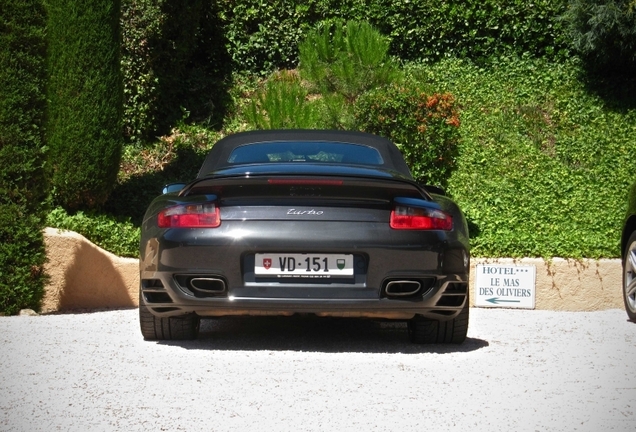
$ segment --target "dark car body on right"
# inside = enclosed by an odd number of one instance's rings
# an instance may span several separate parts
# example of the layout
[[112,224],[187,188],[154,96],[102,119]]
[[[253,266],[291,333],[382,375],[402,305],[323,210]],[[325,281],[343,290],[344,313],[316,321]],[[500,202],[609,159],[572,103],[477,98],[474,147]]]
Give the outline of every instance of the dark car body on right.
[[623,295],[626,311],[631,321],[636,322],[636,181],[631,187],[628,199],[628,209],[624,225],[621,241],[621,245],[623,269]]

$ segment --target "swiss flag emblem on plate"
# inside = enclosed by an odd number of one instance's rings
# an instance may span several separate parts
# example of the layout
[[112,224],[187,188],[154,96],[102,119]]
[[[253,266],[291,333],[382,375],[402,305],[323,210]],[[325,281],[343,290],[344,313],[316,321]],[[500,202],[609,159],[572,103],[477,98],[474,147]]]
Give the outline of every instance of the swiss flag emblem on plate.
[[272,264],[272,260],[269,258],[264,258],[263,261],[263,267],[267,270],[269,270]]

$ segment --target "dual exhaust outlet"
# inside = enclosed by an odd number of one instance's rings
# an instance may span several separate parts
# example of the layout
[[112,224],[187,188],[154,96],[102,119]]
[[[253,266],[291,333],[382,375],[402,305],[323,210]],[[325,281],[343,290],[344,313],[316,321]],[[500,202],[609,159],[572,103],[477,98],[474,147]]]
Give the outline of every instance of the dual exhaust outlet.
[[[189,287],[196,296],[216,296],[224,294],[227,288],[224,280],[219,278],[211,277],[192,277],[188,283]],[[385,284],[384,292],[387,297],[403,297],[415,295],[421,290],[422,284],[416,280],[391,280]]]

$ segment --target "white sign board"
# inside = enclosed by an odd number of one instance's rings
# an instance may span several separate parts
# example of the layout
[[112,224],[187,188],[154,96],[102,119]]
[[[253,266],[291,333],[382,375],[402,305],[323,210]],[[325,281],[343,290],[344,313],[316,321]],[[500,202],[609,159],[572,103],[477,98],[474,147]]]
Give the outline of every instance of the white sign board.
[[476,267],[476,277],[475,290],[476,296],[475,305],[479,307],[497,307],[520,308],[534,309],[536,289],[535,284],[536,270],[536,266],[499,265],[501,264],[478,264]]

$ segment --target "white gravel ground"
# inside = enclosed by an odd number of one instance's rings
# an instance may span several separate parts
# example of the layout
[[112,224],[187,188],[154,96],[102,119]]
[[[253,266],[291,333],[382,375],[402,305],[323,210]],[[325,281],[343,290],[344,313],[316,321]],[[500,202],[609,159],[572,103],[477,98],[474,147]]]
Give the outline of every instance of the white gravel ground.
[[398,431],[636,431],[636,324],[627,322],[624,310],[583,313],[489,309],[472,309],[468,341],[460,346],[416,346],[409,343],[404,325],[358,320],[303,318],[235,318],[204,322],[200,340],[181,343],[143,342],[138,329],[137,309],[29,317],[0,317],[0,431]]

